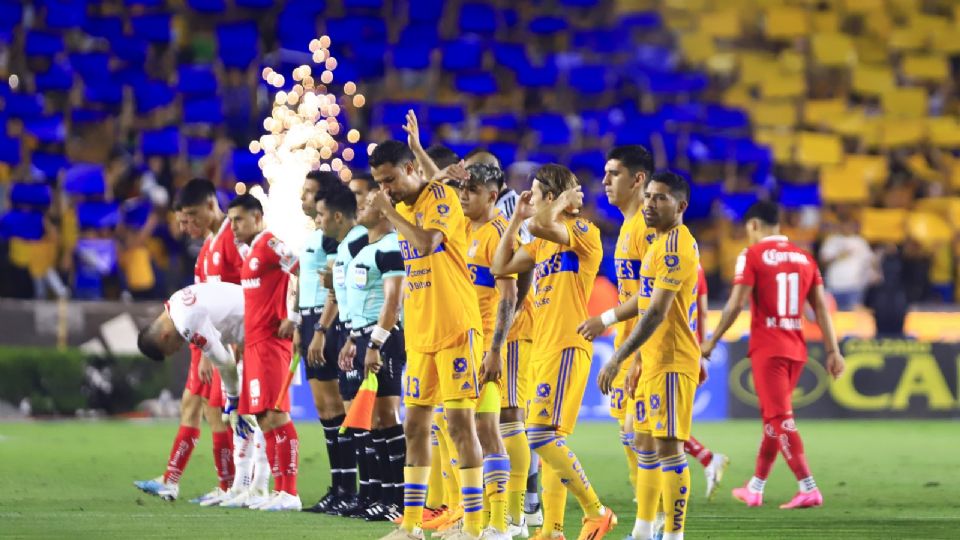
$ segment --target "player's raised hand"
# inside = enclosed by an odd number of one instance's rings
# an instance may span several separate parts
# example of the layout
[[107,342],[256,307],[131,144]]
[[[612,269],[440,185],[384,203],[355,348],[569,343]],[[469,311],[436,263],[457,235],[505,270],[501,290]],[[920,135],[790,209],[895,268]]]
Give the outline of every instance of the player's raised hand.
[[584,338],[591,341],[603,333],[606,329],[606,327],[599,316],[594,316],[584,321],[578,326],[577,331]]
[[499,380],[501,376],[502,366],[501,356],[499,351],[491,350],[485,354],[479,370],[479,378],[481,387],[488,382],[495,382]]
[[198,367],[198,372],[201,382],[209,385],[212,381],[214,368],[211,360],[204,355],[202,355]]
[[517,204],[515,208],[515,215],[517,219],[524,220],[531,218],[535,213],[534,207],[531,202],[532,196],[532,191],[524,191],[519,195]]
[[353,340],[349,339],[346,343],[340,350],[338,358],[338,365],[340,369],[346,372],[353,371],[353,363],[356,351],[356,346]]
[[582,207],[584,196],[581,186],[578,185],[561,193],[557,199],[558,203],[563,207],[566,212],[577,214]]
[[368,203],[376,210],[382,213],[393,208],[393,203],[385,191],[385,189],[374,190],[368,199]]
[[316,367],[320,366],[326,362],[323,352],[325,341],[325,335],[321,332],[315,330],[307,351],[307,362],[312,366]]
[[296,329],[296,325],[293,321],[286,319],[281,322],[278,329],[277,336],[282,339],[292,339]]
[[613,382],[619,370],[619,365],[613,358],[604,364],[601,369],[598,376],[597,383],[600,390],[603,395],[609,394],[612,389]]
[[439,181],[452,180],[456,180],[462,187],[470,178],[470,173],[466,170],[463,159],[460,162],[452,164],[439,171],[438,172],[434,179]]
[[419,129],[418,120],[414,111],[409,109],[406,114],[406,122],[403,126],[404,131],[408,134],[407,144],[413,150],[422,148]]
[[845,366],[845,361],[842,355],[839,351],[835,350],[827,353],[826,363],[827,370],[834,379],[838,379],[840,375],[844,372]]
[[380,350],[372,349],[368,347],[366,350],[364,362],[364,378],[370,373],[378,373],[383,364],[380,355]]

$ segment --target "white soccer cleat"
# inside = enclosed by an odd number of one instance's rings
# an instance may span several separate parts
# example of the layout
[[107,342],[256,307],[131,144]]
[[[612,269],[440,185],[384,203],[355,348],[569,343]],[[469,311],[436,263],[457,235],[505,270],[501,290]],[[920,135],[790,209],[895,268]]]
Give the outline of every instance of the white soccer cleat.
[[168,501],[174,501],[178,498],[179,492],[179,485],[172,483],[165,484],[158,490],[157,495],[162,499]]
[[663,512],[658,512],[655,519],[653,526],[653,534],[652,538],[659,540],[663,538],[665,529],[666,518],[666,514]]
[[223,499],[219,502],[219,506],[225,508],[241,508],[245,507],[249,504],[248,502],[251,495],[251,490],[241,488],[239,489],[232,489],[227,492]]
[[253,510],[259,510],[263,507],[270,505],[280,492],[276,491],[273,491],[268,494],[261,493],[259,496],[249,498],[247,507]]
[[537,510],[531,513],[524,512],[525,526],[529,527],[534,528],[542,527],[543,523],[543,515],[542,506],[538,505]]
[[715,453],[710,463],[704,470],[706,481],[706,496],[708,500],[712,500],[716,492],[722,481],[725,471],[729,464],[729,459],[726,455]]
[[385,536],[380,538],[380,540],[424,540],[424,534],[422,530],[416,527],[413,531],[407,531],[402,528],[397,528]]
[[272,499],[268,504],[259,508],[259,510],[275,512],[280,511],[294,511],[298,512],[302,510],[302,503],[300,498],[298,495],[294,495],[284,492],[279,492],[277,496]]
[[229,492],[221,489],[218,487],[210,492],[200,497],[199,504],[202,507],[218,506],[221,502],[227,498]]
[[529,538],[529,530],[525,523],[525,519],[522,513],[521,514],[520,523],[518,524],[508,523],[507,534],[512,538],[518,537],[523,538]]
[[503,532],[499,531],[491,526],[489,526],[481,532],[480,540],[512,540],[513,537],[507,532]]

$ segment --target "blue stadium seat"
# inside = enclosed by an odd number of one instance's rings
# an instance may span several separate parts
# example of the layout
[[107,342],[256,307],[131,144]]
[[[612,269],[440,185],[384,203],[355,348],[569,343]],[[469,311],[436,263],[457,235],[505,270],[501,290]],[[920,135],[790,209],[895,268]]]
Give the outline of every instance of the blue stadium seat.
[[0,236],[7,238],[21,238],[27,240],[39,240],[43,238],[44,234],[44,224],[43,213],[39,212],[22,210],[13,210],[0,217]]
[[497,114],[488,114],[479,117],[481,127],[492,127],[502,131],[518,131],[520,127],[519,119],[517,117],[514,113],[499,113]]
[[410,46],[419,45],[434,48],[438,47],[440,42],[438,30],[435,24],[431,23],[412,23],[402,29],[398,41],[398,45]]
[[102,79],[109,76],[109,54],[102,52],[91,52],[87,53],[74,53],[69,56],[71,67],[78,73],[84,81],[88,81],[92,79]]
[[262,9],[269,8],[273,7],[279,3],[279,0],[235,0],[236,7],[255,9]]
[[44,208],[49,207],[52,201],[52,191],[49,185],[45,183],[16,183],[11,187],[10,194],[10,200],[12,204],[30,206],[40,208]]
[[73,74],[68,63],[56,61],[52,64],[46,72],[42,73],[36,73],[35,78],[36,88],[38,92],[46,93],[44,92],[64,91],[68,90],[72,87],[73,81]]
[[767,146],[758,144],[749,137],[739,138],[733,141],[733,157],[740,166],[755,166],[756,168],[752,174],[752,178],[755,184],[763,184],[772,170],[773,166],[773,154],[771,149]]
[[226,9],[226,4],[225,0],[187,0],[187,5],[192,9],[199,12],[208,13],[223,13]]
[[749,207],[758,201],[758,197],[756,193],[723,193],[721,198],[721,206],[725,216],[732,221],[742,221]]
[[112,42],[113,39],[123,34],[123,20],[117,16],[95,16],[88,17],[82,28],[89,35],[106,39]]
[[478,38],[474,36],[464,36],[457,40],[449,42],[443,45],[442,50],[442,68],[447,71],[459,71],[476,70],[481,69],[484,49],[482,41]]
[[168,13],[149,13],[131,18],[131,24],[135,35],[148,42],[155,43],[169,43],[172,37],[171,28],[171,22],[172,16]]
[[508,68],[516,73],[526,69],[530,66],[524,45],[515,43],[498,43],[493,44],[493,54],[496,63]]
[[530,88],[546,88],[556,86],[559,75],[558,69],[555,63],[549,61],[541,66],[527,65],[517,73],[517,82],[522,86]]
[[812,206],[817,207],[821,206],[821,201],[819,189],[819,183],[813,183],[805,185],[798,185],[780,182],[779,185],[779,202],[784,208],[791,209],[797,209],[806,206]]
[[[361,80],[368,81],[381,78],[385,72],[387,51],[388,47],[385,42],[362,42],[354,45],[355,61],[349,61],[339,64],[334,75],[341,81],[352,80]],[[351,71],[356,73],[350,76]]]
[[70,165],[64,156],[57,154],[38,151],[34,151],[31,157],[32,165],[46,176],[47,181],[52,182],[56,180],[61,171],[67,169]]
[[472,2],[463,4],[461,7],[458,19],[459,32],[466,34],[472,33],[483,35],[491,35],[495,33],[497,28],[497,16],[495,8],[487,3]]
[[638,44],[633,52],[633,58],[627,68],[629,72],[635,75],[642,75],[647,72],[662,72],[669,73],[675,71],[677,67],[677,59],[675,53],[669,47],[647,44]]
[[388,102],[382,104],[375,109],[374,117],[379,119],[375,123],[387,126],[399,126],[405,124],[407,111],[412,109],[419,118],[423,117],[423,107],[420,103],[414,102]]
[[126,5],[131,7],[136,6],[140,6],[150,8],[158,8],[163,6],[166,0],[123,0]]
[[178,76],[177,91],[182,94],[197,96],[206,95],[213,95],[217,93],[218,83],[215,75],[210,67],[206,66],[180,66],[178,70]]
[[141,150],[144,156],[174,156],[178,154],[180,149],[179,138],[179,133],[177,127],[168,127],[155,130],[142,132],[141,135]]
[[213,147],[213,141],[206,138],[190,137],[186,139],[187,150],[187,154],[190,158],[197,159],[205,159],[212,153]]
[[167,106],[174,102],[175,96],[174,90],[163,81],[145,81],[142,83],[134,86],[134,93],[137,111],[140,114],[146,114],[158,108]]
[[428,45],[416,43],[411,43],[401,42],[391,48],[392,66],[396,69],[421,71],[430,67],[432,48]]
[[606,109],[601,109],[597,110],[584,110],[580,111],[580,115],[583,126],[582,129],[583,134],[589,136],[602,137],[613,132],[613,125],[611,119],[611,111]]
[[216,30],[218,49],[218,56],[224,66],[231,68],[246,69],[256,58],[258,54],[258,30],[255,22],[241,22],[237,23],[219,25]]
[[258,165],[258,161],[263,155],[263,153],[251,154],[247,148],[233,150],[233,167],[236,180],[249,183],[259,183],[263,181],[262,173]]
[[46,24],[48,28],[62,30],[67,30],[80,27],[84,24],[86,16],[86,1],[52,0],[42,0],[46,7]]
[[607,67],[602,65],[584,65],[570,69],[568,77],[568,84],[574,89],[580,93],[589,95],[602,93],[610,89],[611,78],[610,73]]
[[0,132],[0,162],[4,163],[12,167],[19,165],[21,161],[21,146],[19,138],[9,137],[3,132]]
[[601,0],[561,0],[559,4],[566,7],[577,8],[584,8],[595,7],[600,4]]
[[708,83],[708,78],[704,74],[695,72],[681,73],[664,73],[651,73],[644,77],[644,85],[648,92],[656,94],[677,94],[696,93],[705,89]]
[[436,26],[436,22],[440,20],[443,14],[444,0],[419,0],[416,2],[408,2],[408,20],[412,23],[429,22],[432,26]]
[[129,228],[134,229],[140,229],[145,225],[153,209],[153,205],[148,198],[142,197],[143,198],[130,199],[123,202],[119,207],[120,223]]
[[3,99],[5,100],[5,112],[14,118],[26,119],[36,117],[42,114],[44,106],[44,101],[41,95],[35,94],[13,93]]
[[483,96],[495,94],[498,89],[497,81],[491,73],[485,72],[471,72],[467,73],[461,73],[456,76],[455,86],[458,91],[473,95]]
[[516,161],[517,149],[517,144],[506,142],[495,142],[487,145],[487,150],[495,156],[501,162],[501,167],[505,169],[510,165]]
[[386,42],[387,32],[386,24],[382,18],[369,16],[348,16],[336,19],[330,19],[326,21],[326,33],[334,44],[354,44],[364,42]]
[[111,51],[120,59],[132,64],[143,64],[147,58],[148,43],[140,38],[135,36],[117,35],[109,39],[111,46]]
[[650,145],[650,136],[653,132],[662,130],[662,123],[657,115],[631,114],[625,117],[623,123],[616,128],[615,145],[636,144],[641,144],[648,148]]
[[748,130],[750,126],[748,114],[744,111],[736,108],[727,107],[719,105],[708,105],[706,108],[704,122],[707,127],[721,131],[734,130]]
[[78,163],[68,168],[64,174],[62,185],[63,190],[67,193],[76,195],[89,196],[101,196],[105,194],[106,188],[104,173],[104,169],[102,165],[83,163]]
[[111,78],[105,81],[95,81],[91,84],[85,85],[84,90],[84,100],[89,103],[98,103],[110,106],[121,105],[123,98],[123,86],[119,84]]
[[183,102],[183,122],[190,124],[219,124],[223,122],[222,104],[219,98],[215,97],[209,98],[203,97],[191,99],[185,98]]
[[319,34],[317,30],[316,23],[318,12],[315,8],[319,5],[321,12],[324,8],[324,2],[319,2],[315,4],[308,2],[288,2],[279,16],[276,28],[281,47],[299,51],[306,51],[310,40],[316,38]]
[[568,22],[564,18],[556,16],[540,16],[531,20],[528,26],[529,31],[534,34],[543,35],[549,35],[558,33],[564,31],[568,28]]
[[674,124],[691,124],[699,122],[705,114],[704,108],[703,104],[694,102],[692,103],[679,104],[667,103],[662,105],[658,113],[665,125]]
[[606,162],[606,157],[604,152],[599,149],[592,149],[578,152],[571,155],[569,161],[569,168],[575,172],[579,169],[585,169],[590,171],[597,179],[601,179],[604,175],[604,170]]
[[56,34],[38,30],[32,30],[27,33],[24,49],[27,56],[35,56],[50,57],[55,55],[64,51],[64,45],[63,36]]
[[469,141],[465,142],[461,141],[462,142],[448,142],[444,144],[458,156],[462,159],[468,153],[479,146],[480,146],[480,143],[473,141]]
[[711,185],[706,185],[696,184],[692,186],[692,193],[688,207],[684,214],[685,221],[692,221],[707,218],[711,216],[714,204],[718,200],[722,198],[722,184],[718,183]]
[[37,117],[25,120],[24,125],[25,130],[36,138],[42,143],[46,144],[51,143],[64,143],[66,134],[66,129],[63,114],[55,114],[53,115]]
[[557,153],[542,151],[532,151],[527,154],[526,160],[541,164],[554,163],[560,163],[560,159]]
[[570,144],[572,137],[571,131],[562,114],[554,113],[544,113],[528,117],[526,123],[528,128],[538,134],[540,145],[566,145]]
[[381,10],[384,5],[384,0],[343,0],[344,7],[348,10]]
[[501,11],[501,17],[503,18],[505,27],[512,30],[517,28],[520,19],[518,11],[514,8],[507,7]]
[[466,119],[466,110],[464,105],[433,105],[428,107],[427,118],[432,125],[449,124],[458,124],[462,122]]
[[22,2],[15,0],[0,0],[0,33],[9,33],[22,22],[23,8]]
[[114,229],[119,223],[119,205],[114,203],[99,201],[80,202],[76,207],[78,222],[80,229]]
[[111,75],[115,83],[119,86],[128,86],[134,88],[138,85],[146,83],[147,79],[147,75],[143,64],[130,64],[117,71],[114,71]]
[[101,122],[111,115],[106,111],[97,109],[79,108],[74,108],[71,112],[71,121],[76,124],[82,123]]
[[636,30],[655,30],[663,27],[663,22],[660,13],[653,11],[647,11],[645,12],[635,12],[622,15],[619,19],[619,27],[623,30],[627,31]]
[[621,36],[616,33],[615,29],[604,28],[600,29],[582,30],[574,32],[571,41],[573,49],[588,51],[594,54],[610,54],[625,50],[630,47],[630,43]]

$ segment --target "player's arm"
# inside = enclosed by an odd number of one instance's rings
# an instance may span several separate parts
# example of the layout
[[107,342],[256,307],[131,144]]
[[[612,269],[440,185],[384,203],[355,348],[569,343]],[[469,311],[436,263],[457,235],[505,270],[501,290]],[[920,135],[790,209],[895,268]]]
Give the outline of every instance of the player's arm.
[[500,352],[503,346],[508,332],[513,322],[516,313],[517,297],[517,283],[515,278],[496,278],[495,286],[500,294],[500,298],[497,308],[494,330],[490,350],[486,352],[479,374],[481,384],[491,381],[496,381],[500,379],[502,362]]
[[407,142],[409,147],[413,153],[419,166],[424,173],[426,179],[432,179],[436,177],[440,171],[438,167],[423,147],[420,140],[420,134],[418,120],[413,110],[408,110],[406,117],[406,122],[403,126],[404,131],[408,134]]
[[827,370],[836,380],[844,370],[844,360],[840,350],[835,330],[827,306],[823,284],[817,284],[810,288],[807,299],[813,308],[817,322],[821,329],[826,350],[826,356]]
[[433,253],[443,241],[448,221],[436,211],[436,205],[431,207],[431,211],[424,221],[429,228],[424,228],[408,221],[397,211],[383,190],[376,190],[373,195],[371,203],[377,210],[381,211],[394,226],[400,236],[404,237],[410,246],[422,254],[428,254]]
[[[506,229],[499,241],[491,259],[491,272],[496,276],[514,274],[522,274],[529,273],[533,270],[535,262],[530,252],[531,244],[521,246],[517,239],[521,225],[526,218],[530,208],[529,201],[530,192],[524,192],[518,201],[517,208]],[[526,287],[528,291],[530,286],[528,281]]]
[[567,246],[571,245],[570,230],[561,218],[565,211],[577,210],[583,206],[583,195],[580,185],[563,192],[553,201],[545,206],[534,215],[528,225],[529,232],[536,237]]
[[390,330],[397,324],[400,309],[403,275],[394,275],[383,278],[384,303],[381,308],[376,325],[373,329],[365,356],[364,366],[367,373],[372,372],[377,373],[381,366],[380,351],[385,342],[392,336]]
[[580,335],[589,340],[592,340],[603,333],[607,328],[617,323],[633,319],[639,315],[639,299],[638,295],[634,295],[625,302],[607,310],[598,316],[591,317],[579,325],[577,330]]
[[739,316],[745,304],[749,299],[753,290],[753,285],[741,284],[734,285],[730,296],[722,312],[720,321],[710,337],[704,341],[701,350],[704,357],[709,357],[718,342],[734,323]]
[[230,348],[224,346],[220,340],[220,334],[207,316],[195,330],[192,334],[190,342],[199,347],[204,357],[212,361],[214,365],[220,373],[224,388],[228,396],[239,396],[239,380],[236,362],[233,352]]

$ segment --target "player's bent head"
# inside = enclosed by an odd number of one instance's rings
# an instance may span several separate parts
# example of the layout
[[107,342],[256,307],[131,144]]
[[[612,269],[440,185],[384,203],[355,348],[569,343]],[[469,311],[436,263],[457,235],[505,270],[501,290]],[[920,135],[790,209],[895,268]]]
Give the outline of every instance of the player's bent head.
[[565,191],[579,185],[579,181],[571,170],[565,166],[557,164],[551,163],[539,167],[534,173],[533,187],[535,198],[538,195],[537,190],[544,201],[549,202],[556,199]]
[[214,185],[210,180],[203,178],[193,178],[187,182],[177,195],[174,205],[182,209],[199,206],[205,206],[211,202],[216,204],[216,189]]
[[607,153],[606,158],[608,162],[615,160],[621,166],[632,176],[643,174],[645,175],[644,180],[649,180],[654,172],[654,160],[652,155],[643,145],[624,145],[613,148]]
[[216,189],[211,181],[201,178],[194,178],[189,181],[178,193],[174,201],[174,207],[179,211],[178,221],[181,225],[182,230],[192,237],[199,238],[205,236],[217,214],[219,207],[216,196]]
[[466,181],[458,193],[462,208],[465,216],[473,221],[486,221],[491,209],[495,207],[498,195],[503,183],[502,171],[498,167],[482,164],[475,164],[467,167],[470,177]]
[[252,240],[254,236],[263,230],[263,208],[259,200],[251,194],[247,193],[238,196],[229,204],[228,211],[228,216],[231,222],[231,227],[236,238],[244,242],[248,242]]
[[431,146],[425,150],[427,154],[433,161],[437,168],[441,170],[460,161],[460,158],[453,150],[446,146],[438,143]]
[[139,351],[146,357],[158,362],[164,361],[167,356],[176,352],[182,342],[171,322],[165,311],[149,325],[141,330],[138,335],[137,344]]
[[678,202],[689,202],[690,194],[690,187],[688,182],[680,175],[674,172],[667,170],[655,172],[650,178],[648,185],[655,182],[667,186],[670,193]]
[[468,167],[475,164],[480,164],[487,165],[502,169],[499,159],[493,154],[480,146],[470,151],[464,158],[465,166]]
[[425,184],[425,180],[416,171],[414,156],[406,144],[400,141],[392,140],[380,144],[375,148],[369,159],[372,175],[375,180],[395,204],[401,201],[413,203]]

